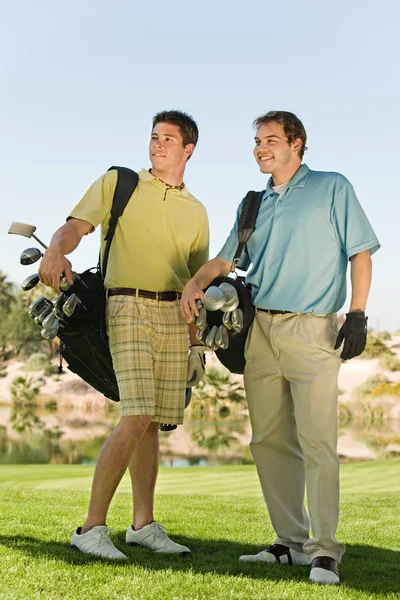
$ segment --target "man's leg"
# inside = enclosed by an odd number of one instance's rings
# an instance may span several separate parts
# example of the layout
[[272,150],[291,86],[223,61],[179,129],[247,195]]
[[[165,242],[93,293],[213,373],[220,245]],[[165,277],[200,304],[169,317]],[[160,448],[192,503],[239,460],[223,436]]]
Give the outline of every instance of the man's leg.
[[330,557],[339,563],[346,548],[335,537],[339,512],[339,462],[337,454],[337,410],[338,388],[337,382],[340,360],[338,353],[333,350],[337,332],[336,315],[317,316],[313,315],[300,315],[295,336],[287,336],[282,344],[286,375],[290,379],[299,441],[306,461],[306,480],[309,511],[313,536],[305,545],[304,550],[312,559],[323,556]]
[[187,325],[182,321],[179,310],[179,301],[167,302],[147,301],[147,311],[153,328],[152,341],[153,346],[154,402],[153,422],[140,442],[132,458],[130,469],[134,499],[134,528],[129,527],[126,533],[126,542],[130,545],[140,545],[159,553],[190,555],[189,548],[175,542],[168,537],[163,526],[153,520],[153,502],[158,463],[158,428],[160,423],[182,424],[183,417],[187,372],[188,340]]
[[144,434],[151,421],[151,416],[126,416],[121,418],[119,423],[102,447],[96,467],[92,487],[88,516],[82,528],[82,533],[86,533],[92,526],[105,524],[108,509],[116,489],[130,461],[136,445]]
[[278,537],[275,543],[287,546],[302,554],[303,544],[309,539],[309,522],[304,506],[305,478],[304,459],[297,438],[296,427],[293,414],[293,404],[288,383],[282,375],[279,365],[279,351],[275,344],[273,317],[265,313],[258,313],[255,318],[246,351],[245,386],[252,428],[252,438],[250,446],[255,460],[261,485],[273,527]]
[[132,484],[133,504],[133,525],[135,529],[139,529],[153,521],[154,493],[158,469],[159,457],[159,423],[152,422],[147,429],[137,444],[135,448],[129,464],[129,470]]

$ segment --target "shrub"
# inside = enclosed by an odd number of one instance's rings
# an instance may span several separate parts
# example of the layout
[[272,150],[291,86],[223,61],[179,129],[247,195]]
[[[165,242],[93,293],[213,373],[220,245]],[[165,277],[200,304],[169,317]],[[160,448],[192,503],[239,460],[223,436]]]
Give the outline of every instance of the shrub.
[[368,334],[366,346],[364,351],[359,358],[367,359],[371,359],[378,358],[384,354],[393,355],[393,353],[377,335]]
[[386,331],[382,331],[380,332],[376,332],[376,337],[383,341],[391,340],[392,335],[390,332]]
[[372,396],[386,396],[384,395],[399,396],[400,398],[400,382],[398,383],[392,383],[388,382],[386,383],[382,383],[377,386],[371,393]]
[[385,353],[380,357],[379,362],[380,366],[390,371],[399,371],[400,369],[400,361],[396,356],[387,354],[388,353]]
[[380,375],[374,375],[366,380],[363,384],[355,389],[356,394],[371,394],[379,385],[390,383],[389,379],[387,377]]
[[41,387],[44,383],[43,378],[36,379],[30,378],[18,377],[13,380],[10,388],[11,394],[12,399],[14,404],[33,404],[35,399],[38,394]]
[[48,357],[45,353],[41,352],[36,352],[31,355],[25,363],[24,370],[29,372],[32,371],[34,372],[43,370],[44,376],[49,377],[58,374],[58,368],[55,364],[51,363]]

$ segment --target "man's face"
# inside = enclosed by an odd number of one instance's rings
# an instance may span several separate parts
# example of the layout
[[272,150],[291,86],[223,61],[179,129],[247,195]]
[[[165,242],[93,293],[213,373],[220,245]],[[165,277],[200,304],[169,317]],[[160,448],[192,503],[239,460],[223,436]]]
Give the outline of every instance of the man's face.
[[283,128],[281,124],[276,122],[270,122],[260,126],[257,130],[255,137],[255,147],[253,153],[262,173],[268,173],[272,174],[289,169],[293,166],[298,163],[299,158],[298,154],[299,146],[299,139],[289,145]]
[[149,148],[149,156],[153,168],[161,172],[178,169],[185,166],[187,160],[194,148],[193,144],[188,144],[185,148],[183,145],[183,139],[178,126],[161,122],[156,124],[152,132]]

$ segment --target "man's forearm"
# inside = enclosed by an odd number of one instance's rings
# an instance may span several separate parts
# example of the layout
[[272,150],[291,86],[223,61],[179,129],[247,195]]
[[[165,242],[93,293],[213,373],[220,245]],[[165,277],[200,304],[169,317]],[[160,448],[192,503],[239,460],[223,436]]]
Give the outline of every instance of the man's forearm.
[[71,219],[56,231],[53,235],[50,242],[49,248],[55,248],[63,254],[64,256],[74,251],[79,244],[83,236],[91,230],[92,226],[85,221],[75,219]]
[[217,257],[208,262],[199,269],[193,278],[193,280],[201,289],[205,289],[212,281],[214,279],[219,276],[226,275],[230,272],[231,264],[221,258]]
[[352,295],[350,308],[350,312],[360,310],[365,312],[368,297],[372,278],[372,263],[369,250],[367,250],[355,255],[351,259],[351,277]]

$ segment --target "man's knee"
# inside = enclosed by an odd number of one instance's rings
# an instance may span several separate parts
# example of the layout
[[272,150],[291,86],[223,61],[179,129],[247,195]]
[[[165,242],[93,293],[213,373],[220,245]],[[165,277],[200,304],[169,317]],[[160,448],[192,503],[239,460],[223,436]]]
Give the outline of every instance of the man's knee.
[[142,434],[148,429],[152,421],[152,415],[128,415],[126,416],[122,416],[117,427],[122,430],[129,432],[135,433]]

